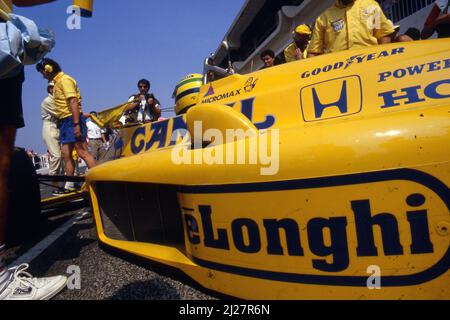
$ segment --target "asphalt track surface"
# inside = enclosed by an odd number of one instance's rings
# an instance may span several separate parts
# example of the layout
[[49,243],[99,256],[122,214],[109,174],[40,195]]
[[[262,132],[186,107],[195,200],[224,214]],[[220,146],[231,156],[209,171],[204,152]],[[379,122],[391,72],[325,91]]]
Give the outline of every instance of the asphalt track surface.
[[73,276],[79,269],[79,282],[74,278],[70,281],[75,288],[65,289],[52,299],[57,300],[214,300],[221,297],[217,294],[202,288],[185,275],[175,269],[155,264],[143,262],[108,250],[99,246],[90,209],[86,204],[75,203],[55,212],[46,213],[46,220],[40,228],[39,235],[29,242],[12,247],[7,250],[6,261],[10,266],[25,262],[30,264],[29,272],[36,277],[64,274],[69,277]]

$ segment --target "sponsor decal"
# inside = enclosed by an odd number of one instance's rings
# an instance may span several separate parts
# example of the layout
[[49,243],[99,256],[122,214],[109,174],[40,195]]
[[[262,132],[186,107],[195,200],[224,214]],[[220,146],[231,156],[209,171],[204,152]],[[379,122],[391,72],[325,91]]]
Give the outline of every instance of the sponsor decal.
[[[154,122],[148,125],[138,127],[133,133],[130,142],[130,152],[135,155],[144,152],[153,148],[161,149],[162,148],[172,146],[174,145],[187,134],[187,126],[183,116],[179,116],[162,121]],[[169,124],[171,124],[171,129],[169,133]]]
[[335,32],[339,32],[343,30],[345,26],[345,22],[343,18],[340,19],[333,22],[331,22],[332,27]]
[[[226,185],[190,186],[181,190],[189,207],[182,208],[186,239],[191,245],[189,250],[195,262],[204,267],[235,274],[278,281],[328,285],[367,286],[366,268],[369,261],[384,270],[392,270],[388,274],[380,276],[383,287],[415,285],[433,280],[446,272],[450,266],[450,252],[449,239],[435,232],[439,225],[449,221],[450,191],[447,186],[433,176],[410,168],[387,171],[302,180]],[[234,263],[227,265],[221,257],[229,255]],[[262,198],[271,199],[277,206],[268,206]],[[214,200],[219,193],[220,201]]]
[[212,103],[223,100],[231,98],[240,96],[242,93],[243,89],[239,89],[235,90],[221,94],[216,95],[202,100],[202,103]]
[[301,78],[307,78],[318,75],[322,73],[327,73],[335,70],[344,69],[344,70],[355,64],[359,64],[364,63],[369,61],[373,61],[392,56],[405,53],[405,47],[399,47],[393,49],[389,51],[384,49],[383,51],[370,54],[363,54],[355,55],[350,57],[344,61],[337,62],[333,64],[329,64],[325,66],[316,68],[312,70],[308,70],[301,74]]
[[300,95],[302,112],[304,121],[308,122],[328,119],[352,115],[358,113],[362,110],[362,88],[361,79],[355,75],[322,82],[302,88]]
[[252,92],[255,87],[257,82],[260,79],[255,79],[252,77],[248,79],[244,86],[244,89],[246,93],[248,93]]
[[450,98],[450,78],[441,80],[431,83],[426,86],[419,85],[403,88],[402,89],[389,91],[378,94],[383,100],[383,104],[381,108],[386,108],[397,107],[403,105],[409,105],[421,102],[427,101],[427,99],[446,99]]
[[[179,141],[187,134],[187,126],[183,116],[179,116],[162,121],[154,122],[147,125],[138,127],[131,135],[130,148],[131,153],[135,155],[149,150],[154,148],[159,149],[175,145]],[[241,101],[231,103],[226,105],[234,108],[236,104],[240,105],[240,112],[244,114],[250,121],[252,121],[259,130],[263,130],[268,129],[274,126],[276,119],[274,115],[269,114],[263,117],[263,119],[255,119],[254,112],[255,96]]]
[[374,13],[372,12],[371,12],[370,8],[364,8],[366,9],[362,9],[362,15],[364,16],[368,16]]
[[213,87],[211,83],[210,86],[207,92],[204,97],[210,96],[215,94],[214,88]]
[[449,69],[450,69],[450,59],[444,59],[446,60],[435,61],[427,63],[420,64],[397,69],[393,71],[386,71],[379,73],[379,78],[378,82],[384,82],[388,80],[395,79],[400,79],[405,77],[417,75],[421,75],[427,73]]
[[211,83],[209,90],[202,101],[202,103],[212,103],[223,100],[239,96],[245,92],[246,93],[251,93],[254,89],[259,79],[257,78],[250,77],[245,83],[243,87],[244,88],[234,90],[224,93],[215,95],[214,90]]
[[[276,119],[274,115],[269,114],[265,116],[263,121],[258,121],[254,117],[254,109],[255,97],[250,97],[252,98],[245,99],[240,101],[241,108],[240,112],[246,116],[249,120],[253,122],[257,129],[262,130],[268,129],[275,125]],[[234,107],[236,103],[231,103],[226,105],[229,105],[227,106]]]

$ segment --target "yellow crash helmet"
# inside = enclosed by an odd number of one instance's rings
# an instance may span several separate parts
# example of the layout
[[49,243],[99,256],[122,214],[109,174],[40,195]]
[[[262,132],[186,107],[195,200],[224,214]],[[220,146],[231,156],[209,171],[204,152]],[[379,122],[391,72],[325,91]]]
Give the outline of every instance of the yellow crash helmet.
[[191,107],[197,104],[199,92],[201,87],[203,83],[203,75],[199,74],[190,74],[179,81],[174,90],[173,97],[175,100],[175,114],[177,115],[185,113]]

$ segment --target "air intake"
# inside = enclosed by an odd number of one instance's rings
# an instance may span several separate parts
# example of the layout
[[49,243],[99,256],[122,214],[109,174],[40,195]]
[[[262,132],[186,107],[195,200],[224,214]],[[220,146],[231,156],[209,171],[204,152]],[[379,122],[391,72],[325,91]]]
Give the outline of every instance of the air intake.
[[174,186],[138,183],[116,182],[96,182],[95,187],[102,219],[103,226],[106,236],[112,239],[118,240],[144,242],[167,245],[179,245],[184,243],[183,228],[177,194],[178,187]]

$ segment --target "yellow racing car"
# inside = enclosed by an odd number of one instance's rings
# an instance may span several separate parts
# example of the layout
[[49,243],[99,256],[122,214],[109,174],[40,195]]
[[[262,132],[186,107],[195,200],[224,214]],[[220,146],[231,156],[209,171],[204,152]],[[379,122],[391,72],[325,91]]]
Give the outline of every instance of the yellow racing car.
[[[232,74],[206,64],[204,75],[190,75],[181,81],[175,91],[177,116],[161,121],[123,128],[109,152],[115,160],[103,164],[89,171],[87,178],[99,241],[103,244],[130,254],[180,269],[204,287],[232,296],[250,299],[450,299],[450,57],[450,39],[391,44],[325,55],[281,65],[244,75]],[[223,77],[209,83],[214,73]]]

